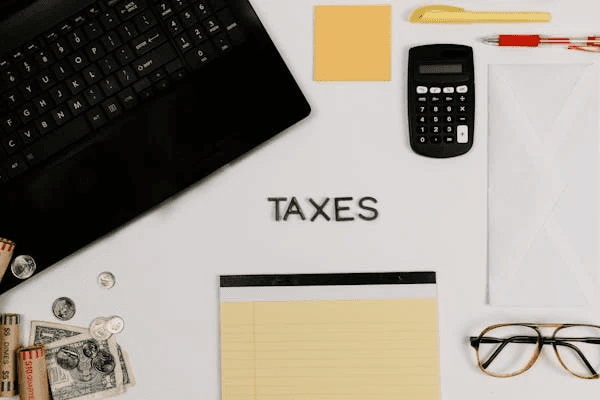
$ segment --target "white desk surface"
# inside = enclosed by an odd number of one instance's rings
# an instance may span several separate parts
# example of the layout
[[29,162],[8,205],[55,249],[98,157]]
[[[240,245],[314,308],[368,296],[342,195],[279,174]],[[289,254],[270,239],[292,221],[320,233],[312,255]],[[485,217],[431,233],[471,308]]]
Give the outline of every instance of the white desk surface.
[[[600,3],[589,0],[517,1],[447,1],[473,10],[551,10],[554,19],[548,24],[419,25],[406,22],[410,11],[420,5],[420,1],[251,0],[255,8],[313,107],[312,116],[272,141],[113,234],[84,249],[0,299],[0,310],[20,313],[24,316],[23,340],[28,337],[29,321],[39,319],[57,322],[50,311],[53,299],[66,295],[77,303],[77,313],[71,323],[87,326],[95,316],[119,314],[127,323],[117,340],[129,353],[138,385],[123,395],[123,399],[219,399],[218,276],[222,274],[245,274],[436,270],[438,279],[441,394],[443,400],[548,399],[575,398],[582,400],[599,398],[600,382],[577,379],[562,370],[549,350],[526,374],[508,379],[491,378],[478,371],[467,337],[494,323],[514,321],[579,322],[600,323],[600,306],[576,309],[511,309],[486,306],[487,164],[487,67],[493,63],[600,62],[600,54],[569,51],[563,48],[521,49],[496,48],[479,43],[478,38],[499,33],[534,33],[584,35],[600,32]],[[410,149],[407,130],[406,83],[408,49],[416,45],[445,42],[470,45],[474,48],[477,94],[475,144],[469,153],[455,159],[437,160],[418,156]],[[357,82],[325,83],[313,81],[313,6],[321,4],[370,4],[392,3],[392,79],[388,82]],[[330,222],[274,221],[273,208],[266,198],[298,196],[308,208],[307,198],[372,196],[378,200],[379,217],[376,221]],[[96,276],[106,269],[116,274],[117,286],[109,291],[98,288]]]

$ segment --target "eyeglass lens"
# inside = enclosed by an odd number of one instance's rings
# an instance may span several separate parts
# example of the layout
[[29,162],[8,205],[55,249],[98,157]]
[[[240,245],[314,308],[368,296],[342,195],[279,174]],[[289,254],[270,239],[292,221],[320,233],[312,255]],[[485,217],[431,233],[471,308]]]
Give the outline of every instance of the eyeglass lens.
[[535,358],[539,340],[539,334],[535,329],[527,326],[515,325],[496,327],[488,331],[483,335],[480,341],[478,354],[480,363],[485,370],[490,374],[499,376],[516,374],[523,370]]
[[581,377],[588,378],[597,375],[600,370],[600,328],[589,326],[574,326],[560,328],[555,334],[554,346],[558,356],[564,367],[576,375]]

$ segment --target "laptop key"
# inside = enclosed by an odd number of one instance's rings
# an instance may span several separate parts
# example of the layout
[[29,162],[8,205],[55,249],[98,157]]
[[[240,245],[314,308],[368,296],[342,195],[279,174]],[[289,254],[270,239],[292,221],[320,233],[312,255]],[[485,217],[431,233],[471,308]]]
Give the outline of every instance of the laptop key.
[[46,71],[42,71],[40,75],[38,75],[37,79],[37,83],[38,83],[42,91],[45,91],[51,87],[56,83],[54,76],[49,70],[44,70]]
[[117,117],[122,114],[123,110],[123,109],[116,97],[112,97],[102,103],[103,110],[104,110],[109,119],[113,119]]
[[231,44],[225,33],[222,33],[213,39],[215,44],[217,48],[218,49],[223,53],[229,52],[232,49]]
[[68,96],[67,89],[65,85],[61,84],[50,89],[50,94],[54,102],[54,103],[59,104],[67,100]]
[[47,50],[41,50],[36,52],[33,56],[35,60],[41,68],[43,68],[50,65],[54,60],[54,58],[51,53]]
[[9,177],[13,178],[21,174],[27,170],[28,166],[22,156],[18,155],[19,156],[14,156],[6,160],[4,163],[3,169],[5,169]]
[[34,99],[33,102],[37,110],[38,114],[42,114],[48,111],[49,109],[52,105],[52,100],[51,100],[49,95],[47,94],[42,94],[42,95]]
[[215,10],[215,11],[220,9],[226,7],[226,5],[225,0],[210,0],[210,3],[213,10]]
[[82,73],[86,81],[87,85],[92,85],[99,81],[101,79],[102,75],[101,71],[99,69],[96,65],[92,64],[92,65],[85,69]]
[[132,22],[128,22],[120,26],[118,30],[123,40],[126,42],[136,37],[138,34],[137,30],[135,26]]
[[115,8],[117,13],[121,18],[124,21],[129,19],[144,9],[146,5],[145,1],[141,0],[126,0],[120,3],[119,3],[117,7]]
[[161,17],[164,18],[171,16],[174,12],[173,8],[168,0],[162,0],[155,4],[155,7]]
[[136,26],[140,32],[144,32],[157,24],[156,19],[150,10],[146,10],[134,18],[134,22]]
[[116,13],[111,9],[106,11],[102,13],[100,17],[100,20],[107,31],[117,27],[118,26],[120,22],[118,17]]
[[108,56],[104,58],[99,61],[99,64],[104,74],[108,75],[116,71],[119,67],[119,65],[112,56],[113,55],[108,55]]
[[23,155],[30,165],[35,165],[66,148],[87,135],[91,130],[84,117],[80,116],[67,123],[53,132],[43,137],[22,152]]
[[35,122],[37,130],[41,135],[45,135],[53,130],[55,126],[53,118],[48,114],[46,114],[46,115],[39,119]]
[[108,121],[101,108],[98,106],[99,107],[94,107],[93,109],[86,113],[86,115],[88,120],[91,124],[93,129],[97,129],[105,125]]
[[87,42],[82,30],[79,27],[72,32],[67,35],[67,38],[70,44],[73,49],[77,49],[84,45]]
[[133,88],[137,94],[149,88],[151,85],[150,81],[146,78],[143,79],[137,82],[133,85]]
[[74,71],[79,71],[86,67],[89,63],[86,56],[81,51],[77,51],[77,52],[71,54],[67,57],[72,67],[76,70]]
[[184,65],[181,59],[179,58],[178,58],[167,64],[165,68],[168,74],[171,75],[175,72],[184,67]]
[[85,82],[79,73],[69,78],[66,82],[68,87],[73,95],[75,95],[81,92],[85,87]]
[[56,76],[57,80],[62,81],[66,79],[72,73],[72,69],[71,68],[66,60],[61,60],[52,66],[52,70]]
[[116,77],[113,75],[110,76],[105,78],[100,82],[100,86],[104,92],[107,97],[112,95],[118,92],[121,88],[118,82]]
[[60,126],[64,124],[71,119],[71,114],[68,109],[67,105],[62,105],[51,111],[51,115],[53,118],[57,126]]
[[166,64],[177,56],[177,53],[171,44],[167,42],[135,61],[132,66],[139,76],[142,77],[152,72]]
[[126,45],[125,45],[118,50],[117,50],[116,54],[117,58],[121,65],[125,65],[134,60],[134,55],[130,48]]
[[150,51],[166,41],[167,39],[165,34],[158,29],[152,29],[131,41],[131,46],[135,52],[138,57]]
[[86,105],[85,101],[81,95],[79,95],[74,97],[67,102],[69,109],[73,115],[73,116],[77,116],[87,109],[87,105]]
[[211,43],[207,41],[199,46],[195,49],[186,54],[186,60],[189,65],[194,69],[200,68],[214,59],[216,55],[214,48]]
[[18,135],[22,142],[26,145],[30,143],[36,138],[38,137],[37,131],[33,125],[29,125],[18,130]]
[[101,90],[100,89],[97,85],[95,85],[91,87],[86,89],[83,93],[87,101],[90,105],[91,106],[93,106],[103,100],[105,97]]
[[4,150],[6,154],[11,155],[15,154],[19,150],[24,146],[19,137],[18,133],[14,133],[3,137],[0,141]]
[[205,29],[209,34],[210,35],[215,35],[221,31],[221,26],[217,19],[213,17],[210,17],[203,21],[203,25]]
[[137,97],[134,92],[132,88],[131,87],[121,91],[118,95],[118,97],[120,101],[123,105],[126,110],[129,110],[133,108],[137,105]]
[[117,72],[117,76],[120,82],[123,87],[126,87],[130,85],[135,82],[136,78],[136,76],[132,69],[128,66],[126,66]]

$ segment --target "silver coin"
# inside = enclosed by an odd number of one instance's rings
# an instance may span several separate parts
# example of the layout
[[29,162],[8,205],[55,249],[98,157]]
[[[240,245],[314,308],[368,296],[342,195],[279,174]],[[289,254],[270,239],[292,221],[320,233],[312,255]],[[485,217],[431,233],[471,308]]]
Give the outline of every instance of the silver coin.
[[107,326],[107,318],[99,317],[94,319],[90,325],[90,334],[94,339],[99,340],[105,340],[111,337],[112,333],[108,331]]
[[106,326],[108,331],[114,334],[117,334],[122,332],[124,328],[124,319],[119,316],[113,316],[108,319]]
[[98,284],[103,288],[108,289],[112,288],[115,284],[116,280],[114,275],[110,272],[106,271],[99,274],[98,279]]
[[36,265],[35,261],[32,256],[26,255],[18,255],[13,261],[11,266],[11,270],[14,276],[20,279],[26,279],[33,275],[36,269]]
[[75,302],[71,299],[66,297],[62,297],[55,300],[52,305],[52,311],[55,317],[61,320],[66,321],[72,319],[76,312]]

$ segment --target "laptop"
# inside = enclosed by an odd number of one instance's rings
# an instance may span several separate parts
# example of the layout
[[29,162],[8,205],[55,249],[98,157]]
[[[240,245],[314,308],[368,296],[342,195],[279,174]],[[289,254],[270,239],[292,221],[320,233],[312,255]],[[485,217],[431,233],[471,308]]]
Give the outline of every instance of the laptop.
[[141,214],[154,209],[167,199],[265,142],[309,115],[310,106],[250,4],[247,0],[0,0],[0,211],[0,236],[16,243],[14,257],[27,255],[33,258],[36,267],[32,277],[20,279],[9,268],[0,282],[0,294],[10,290],[71,254],[112,232]]

